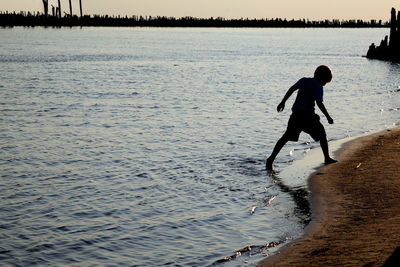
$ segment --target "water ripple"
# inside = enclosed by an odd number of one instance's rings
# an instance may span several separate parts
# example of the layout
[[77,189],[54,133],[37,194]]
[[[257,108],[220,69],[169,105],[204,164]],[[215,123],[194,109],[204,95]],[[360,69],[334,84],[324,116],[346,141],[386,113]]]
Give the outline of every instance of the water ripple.
[[[30,29],[2,29],[3,49],[0,53],[0,87],[2,95],[0,102],[0,202],[0,259],[3,265],[22,266],[40,265],[183,266],[209,266],[223,259],[222,265],[233,266],[255,263],[266,254],[271,254],[289,239],[296,238],[310,218],[305,177],[303,187],[290,188],[281,174],[269,175],[264,169],[265,159],[284,130],[290,110],[277,114],[275,108],[287,88],[301,76],[310,74],[322,60],[333,68],[336,79],[325,89],[326,104],[336,122],[326,129],[331,140],[378,129],[398,121],[397,89],[400,84],[398,65],[372,61],[356,56],[363,53],[366,39],[380,39],[386,29],[355,30],[259,29],[255,30],[231,29]],[[300,142],[285,147],[276,162],[278,170],[287,166],[317,144],[304,135]],[[317,37],[321,42],[309,43]]]

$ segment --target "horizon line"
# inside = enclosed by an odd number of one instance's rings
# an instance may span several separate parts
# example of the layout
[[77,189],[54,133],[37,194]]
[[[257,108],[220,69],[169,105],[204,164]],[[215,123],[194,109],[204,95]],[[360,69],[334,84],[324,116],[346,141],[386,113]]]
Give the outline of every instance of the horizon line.
[[[139,15],[135,14],[131,15],[99,14],[84,14],[82,17],[99,18],[129,18],[127,19],[136,18],[144,18],[147,20],[153,18],[180,19],[210,20],[236,21],[245,20],[267,21],[276,20],[296,21],[319,22],[329,21],[333,22],[335,21],[344,22],[380,22],[384,24],[390,23],[390,20],[374,19],[362,19],[358,18],[344,19],[331,18],[317,19],[304,18],[274,17],[264,17],[260,18],[254,17],[234,17],[230,18],[219,16],[200,17],[192,16],[178,16],[156,15]],[[44,12],[38,11],[16,11],[0,10],[0,14],[10,14],[28,16],[45,16]],[[70,14],[64,11],[64,16],[61,16],[61,18],[69,18],[72,16]],[[60,18],[56,15],[49,14],[48,17],[55,17]],[[80,17],[78,14],[73,14],[72,17]]]

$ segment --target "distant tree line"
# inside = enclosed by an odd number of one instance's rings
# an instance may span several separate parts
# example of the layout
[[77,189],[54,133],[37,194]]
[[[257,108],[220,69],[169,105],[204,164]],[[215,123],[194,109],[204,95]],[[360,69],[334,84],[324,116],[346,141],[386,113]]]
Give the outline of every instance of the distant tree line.
[[325,20],[317,21],[305,19],[290,20],[278,18],[272,19],[251,19],[247,18],[235,19],[226,19],[221,17],[213,18],[206,18],[184,17],[179,18],[162,16],[153,17],[151,16],[103,16],[97,15],[91,16],[87,15],[80,17],[67,14],[63,17],[53,16],[46,16],[39,12],[35,13],[25,12],[16,13],[0,12],[0,27],[27,26],[48,26],[52,27],[73,26],[106,26],[129,27],[250,27],[257,27],[261,28],[268,27],[291,27],[295,28],[322,27],[351,28],[376,27],[389,27],[389,22],[378,21],[374,20],[367,21],[361,20]]

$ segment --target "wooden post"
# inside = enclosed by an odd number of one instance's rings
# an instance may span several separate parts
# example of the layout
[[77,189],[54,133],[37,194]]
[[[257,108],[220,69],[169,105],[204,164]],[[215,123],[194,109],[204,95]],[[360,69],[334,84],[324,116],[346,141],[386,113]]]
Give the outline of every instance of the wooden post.
[[390,31],[389,47],[393,47],[395,43],[396,27],[396,11],[393,7],[391,10]]
[[61,17],[61,2],[62,1],[58,0],[58,15],[60,19]]
[[80,6],[80,17],[84,16],[83,15],[82,8],[82,0],[79,0]]
[[72,4],[71,0],[69,0],[70,13],[71,19],[73,15],[72,10]]
[[47,18],[48,14],[48,0],[43,0],[44,10],[44,14]]

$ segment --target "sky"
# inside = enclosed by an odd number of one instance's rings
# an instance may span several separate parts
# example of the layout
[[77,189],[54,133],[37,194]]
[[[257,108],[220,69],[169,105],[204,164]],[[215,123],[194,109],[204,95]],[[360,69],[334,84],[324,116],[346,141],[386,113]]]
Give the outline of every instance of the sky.
[[[390,17],[390,11],[392,7],[400,10],[400,0],[302,0],[82,0],[83,10],[83,14],[115,15],[130,16],[134,15],[153,16],[165,16],[182,17],[189,16],[201,18],[217,17],[232,18],[276,18],[321,20],[324,19],[359,19],[368,20],[372,19],[388,21]],[[26,11],[43,12],[43,7],[42,0],[0,0],[0,11]],[[79,14],[79,0],[72,0],[73,10],[73,14]],[[62,11],[69,12],[69,0],[61,0]],[[49,5],[57,6],[58,0],[49,0]]]

